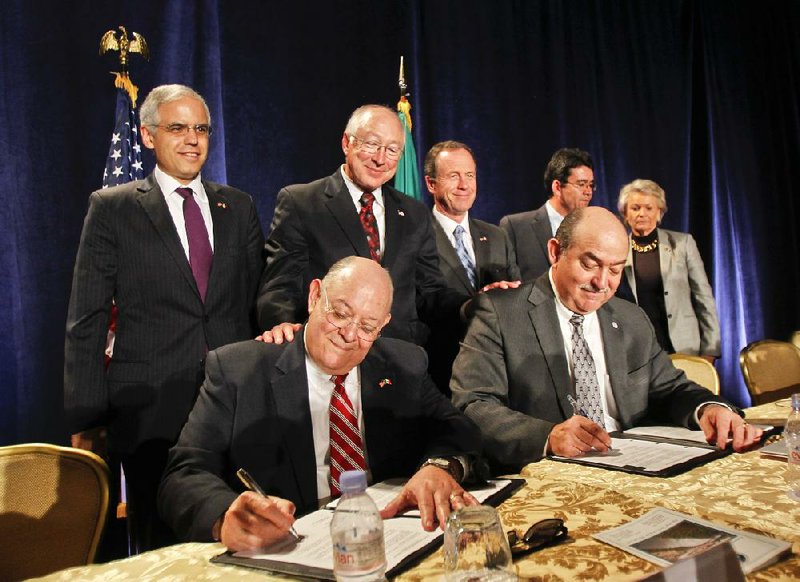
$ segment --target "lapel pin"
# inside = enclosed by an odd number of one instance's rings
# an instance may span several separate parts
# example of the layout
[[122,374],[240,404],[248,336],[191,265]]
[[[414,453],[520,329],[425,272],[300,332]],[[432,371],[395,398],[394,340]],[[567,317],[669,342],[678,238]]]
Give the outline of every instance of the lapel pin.
[[405,215],[404,211],[402,209],[398,209],[397,213],[398,213],[399,216],[404,217]]
[[378,384],[380,388],[384,388],[386,386],[391,386],[392,384],[391,380],[388,378],[384,378],[379,381]]
[[222,202],[217,202],[217,207],[224,209],[228,208],[227,207],[226,203]]
[[478,241],[485,242],[488,240],[486,236],[480,236]]
[[620,326],[618,326],[617,322],[613,321],[612,320],[611,324],[614,329],[616,329]]

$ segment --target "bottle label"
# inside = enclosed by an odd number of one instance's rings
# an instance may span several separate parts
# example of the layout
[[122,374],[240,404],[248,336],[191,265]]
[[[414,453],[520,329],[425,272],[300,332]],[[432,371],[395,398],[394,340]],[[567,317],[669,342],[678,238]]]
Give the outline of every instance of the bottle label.
[[383,565],[384,559],[384,550],[381,537],[376,535],[373,539],[358,542],[350,541],[346,543],[338,542],[334,542],[333,551],[334,567],[336,571],[369,572],[377,569]]

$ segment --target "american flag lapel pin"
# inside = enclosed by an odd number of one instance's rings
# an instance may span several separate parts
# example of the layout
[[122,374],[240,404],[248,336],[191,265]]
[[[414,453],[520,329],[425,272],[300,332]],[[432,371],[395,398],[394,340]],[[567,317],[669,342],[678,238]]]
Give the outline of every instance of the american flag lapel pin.
[[489,239],[485,236],[480,236],[479,239],[480,242],[485,242]]
[[404,217],[405,215],[404,211],[402,209],[398,209],[397,212],[399,216]]
[[218,208],[226,209],[227,207],[226,203],[224,202],[217,202],[216,204]]
[[392,384],[391,380],[388,378],[384,378],[379,381],[378,384],[380,388],[383,388],[387,386],[391,386]]

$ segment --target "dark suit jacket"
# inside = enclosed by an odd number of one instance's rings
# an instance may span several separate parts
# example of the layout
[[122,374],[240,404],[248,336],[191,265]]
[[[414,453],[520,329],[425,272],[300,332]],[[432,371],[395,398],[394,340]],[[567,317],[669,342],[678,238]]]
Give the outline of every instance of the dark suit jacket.
[[[477,288],[502,280],[513,281],[521,279],[514,250],[505,231],[496,226],[480,220],[470,218],[469,222],[476,262]],[[449,384],[453,362],[459,350],[459,343],[464,334],[464,326],[460,318],[453,315],[448,320],[443,321],[432,327],[425,346],[430,359],[429,371],[434,381],[443,393],[450,395]],[[435,235],[440,267],[449,287],[461,293],[473,296],[477,293],[471,285],[467,274],[446,234],[438,221],[434,218],[432,222]]]
[[553,236],[545,205],[535,210],[509,215],[502,218],[499,224],[501,228],[505,229],[515,250],[522,280],[529,281],[537,278],[549,269],[550,265],[547,252],[547,242]]
[[[266,243],[267,257],[258,298],[258,321],[263,330],[282,322],[301,322],[307,319],[307,294],[311,280],[323,277],[333,263],[348,256],[370,257],[365,234],[339,168],[332,176],[307,184],[289,186],[279,191],[270,234]],[[418,314],[426,321],[433,322],[459,309],[470,296],[449,290],[440,271],[432,229],[430,211],[421,203],[395,190],[386,184],[382,187],[385,209],[385,248],[382,264],[390,273],[394,286],[392,318],[382,335],[421,343],[424,331],[420,328]]]
[[[181,539],[210,541],[212,526],[242,490],[234,474],[239,467],[246,468],[267,493],[291,500],[298,507],[298,515],[317,509],[316,466],[309,404],[303,335],[299,333],[293,343],[278,345],[250,341],[231,345],[209,353],[206,382],[175,447],[171,451],[159,494],[159,508],[163,519],[170,524]],[[373,482],[412,475],[423,461],[432,456],[471,455],[480,451],[480,431],[435,389],[426,373],[427,360],[422,348],[399,340],[380,338],[373,346],[361,366],[361,400],[367,455]]]
[[[92,193],[77,255],[67,323],[65,349],[65,405],[70,432],[75,432],[95,426],[109,425],[111,449],[121,453],[131,452],[139,443],[156,438],[174,442],[191,408],[201,382],[205,351],[253,336],[252,308],[263,263],[263,235],[252,198],[239,190],[204,181],[212,215],[214,235],[214,254],[205,305],[202,301],[165,200],[153,174],[146,179]],[[112,298],[118,309],[114,354],[107,372],[104,368],[104,353]]]
[[[519,470],[524,464],[541,459],[548,435],[555,424],[565,421],[574,414],[567,395],[575,395],[556,311],[555,297],[546,274],[536,281],[524,284],[520,288],[483,294],[478,296],[476,310],[453,368],[453,402],[482,428],[487,458],[496,466]],[[693,425],[693,414],[700,402],[725,401],[693,382],[673,366],[668,356],[658,345],[653,329],[645,313],[632,303],[613,297],[598,310],[607,369],[623,430],[646,423],[645,419],[687,426]]]

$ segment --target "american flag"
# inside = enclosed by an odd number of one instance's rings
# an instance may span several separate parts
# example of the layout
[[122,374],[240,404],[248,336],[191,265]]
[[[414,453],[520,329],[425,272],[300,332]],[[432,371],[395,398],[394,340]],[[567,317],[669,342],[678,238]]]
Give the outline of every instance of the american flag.
[[105,168],[103,176],[102,187],[105,188],[129,182],[135,180],[143,179],[144,175],[141,158],[141,146],[139,140],[137,115],[127,91],[120,88],[117,93],[115,124]]

